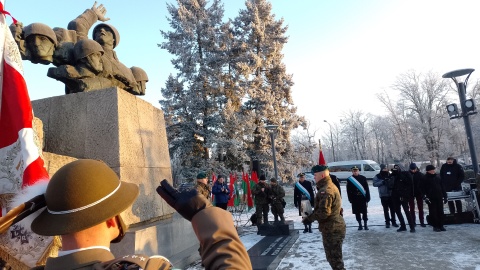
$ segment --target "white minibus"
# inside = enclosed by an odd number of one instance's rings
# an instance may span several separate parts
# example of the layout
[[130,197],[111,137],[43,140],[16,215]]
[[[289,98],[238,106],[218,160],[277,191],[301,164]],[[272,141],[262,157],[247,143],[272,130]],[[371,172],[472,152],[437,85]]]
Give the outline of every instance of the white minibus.
[[335,175],[340,180],[346,181],[347,178],[352,175],[351,168],[355,166],[359,168],[360,174],[364,176],[368,179],[373,179],[374,176],[380,172],[380,166],[375,161],[369,160],[350,160],[348,161],[329,162],[328,165],[330,173]]

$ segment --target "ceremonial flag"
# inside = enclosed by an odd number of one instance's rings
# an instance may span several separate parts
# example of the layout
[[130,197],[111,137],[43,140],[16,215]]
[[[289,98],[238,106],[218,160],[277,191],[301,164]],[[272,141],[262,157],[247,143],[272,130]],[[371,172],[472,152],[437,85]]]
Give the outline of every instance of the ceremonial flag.
[[258,184],[259,180],[258,179],[257,173],[256,171],[252,171],[252,174],[251,179],[256,183],[254,184]]
[[243,189],[241,189],[238,183],[237,174],[234,174],[234,178],[235,192],[235,196],[234,205],[236,206],[240,205],[242,197]]
[[[17,45],[6,23],[4,14],[10,14],[3,9],[3,0],[0,3],[0,44],[0,152],[0,205],[4,215],[8,208],[19,206],[14,203],[10,205],[6,204],[4,198],[14,195],[30,199],[45,192],[49,177],[41,157],[41,149],[39,140],[33,129],[33,112],[26,84],[23,75],[22,59]],[[51,248],[58,248],[58,245],[52,245],[53,237],[47,237],[36,235],[27,227],[19,223],[12,225],[4,234],[0,235],[0,253],[4,254],[3,259],[14,269],[27,269],[36,266],[48,256]]]
[[24,187],[33,185],[39,181],[49,179],[48,173],[44,167],[44,163],[41,157],[41,150],[40,143],[33,129],[33,112],[26,84],[23,75],[23,71],[22,60],[18,48],[6,23],[4,14],[8,14],[3,9],[3,2],[0,6],[2,14],[0,20],[0,47],[2,54],[1,60],[0,115],[0,194],[16,194]]
[[321,143],[320,139],[319,142],[319,161],[318,165],[327,165],[327,164],[324,157],[322,150]]
[[[213,187],[213,186],[215,183],[217,179],[215,174],[216,173],[212,172],[212,189]],[[213,191],[211,195],[212,201],[212,203],[215,207],[215,203]]]
[[236,188],[235,189],[234,178],[233,176],[230,172],[229,181],[230,181],[229,184],[230,195],[229,200],[227,204],[227,206],[235,206]]
[[249,210],[254,207],[253,199],[251,191],[251,184],[249,180],[248,173],[245,173],[243,174],[244,188],[245,191],[245,185],[246,187],[246,193],[247,199],[246,197],[248,209]]

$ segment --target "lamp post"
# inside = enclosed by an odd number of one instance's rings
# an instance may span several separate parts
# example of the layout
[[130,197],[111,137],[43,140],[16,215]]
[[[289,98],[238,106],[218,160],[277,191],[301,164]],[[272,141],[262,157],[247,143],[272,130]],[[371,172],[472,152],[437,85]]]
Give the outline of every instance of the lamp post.
[[478,165],[474,143],[469,116],[470,115],[477,113],[473,99],[466,99],[466,88],[468,80],[471,74],[475,70],[470,68],[471,69],[464,69],[456,70],[446,73],[441,77],[446,78],[451,78],[455,83],[457,87],[460,101],[461,112],[459,112],[456,104],[451,104],[447,105],[447,111],[452,119],[463,117],[469,148],[472,161],[472,165],[475,175],[479,174],[478,173]]
[[270,135],[271,141],[272,152],[273,158],[274,167],[275,179],[278,181],[277,165],[276,160],[276,154],[275,150],[274,141],[276,133],[276,131],[278,127],[277,125],[267,125],[265,128],[267,129]]
[[328,124],[330,128],[330,135],[332,150],[333,159],[334,163],[336,161],[335,154],[334,144],[332,132],[332,127],[330,123],[326,120],[323,121]]

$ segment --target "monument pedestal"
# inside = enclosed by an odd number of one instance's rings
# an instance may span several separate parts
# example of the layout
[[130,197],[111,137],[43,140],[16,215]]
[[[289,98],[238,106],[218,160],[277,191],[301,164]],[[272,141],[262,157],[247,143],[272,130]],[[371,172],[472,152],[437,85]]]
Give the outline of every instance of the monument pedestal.
[[258,227],[258,231],[257,234],[264,236],[271,236],[286,235],[290,235],[291,232],[294,231],[294,227],[293,220],[286,220],[284,223],[280,222],[275,222],[269,221],[269,224],[263,224]]

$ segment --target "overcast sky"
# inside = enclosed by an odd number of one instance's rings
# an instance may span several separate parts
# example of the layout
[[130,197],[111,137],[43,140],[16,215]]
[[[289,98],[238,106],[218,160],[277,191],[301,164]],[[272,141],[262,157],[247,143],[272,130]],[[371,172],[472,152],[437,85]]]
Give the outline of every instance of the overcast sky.
[[[273,12],[278,19],[283,17],[288,28],[289,41],[284,48],[284,62],[295,83],[292,89],[293,98],[299,114],[306,116],[313,126],[321,129],[321,133],[328,133],[328,126],[323,122],[324,118],[332,123],[338,122],[347,110],[359,110],[383,115],[384,109],[377,99],[375,94],[388,89],[398,75],[412,69],[418,72],[435,71],[440,75],[451,70],[463,68],[476,68],[480,61],[480,39],[478,35],[480,27],[480,1],[468,0],[447,1],[443,0],[397,0],[333,1],[303,0],[299,1],[283,0],[272,0]],[[170,62],[172,56],[156,46],[163,41],[159,30],[170,30],[166,18],[167,14],[165,1],[138,0],[134,1],[108,0],[98,2],[106,5],[108,21],[120,31],[121,41],[116,50],[119,58],[127,67],[139,66],[148,72],[147,96],[141,97],[159,108],[160,90],[164,86],[168,75],[176,72]],[[68,22],[92,6],[94,1],[6,0],[5,7],[15,18],[27,25],[34,22],[41,22],[53,27],[66,27]],[[63,84],[47,77],[48,66],[37,65],[24,61],[24,67],[31,100],[64,94]],[[243,0],[225,0],[225,18],[235,18],[239,9],[245,7]],[[476,80],[480,71],[475,71],[469,81]]]

